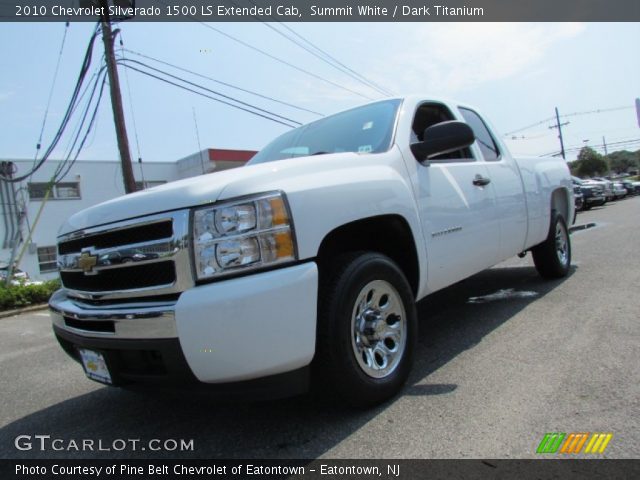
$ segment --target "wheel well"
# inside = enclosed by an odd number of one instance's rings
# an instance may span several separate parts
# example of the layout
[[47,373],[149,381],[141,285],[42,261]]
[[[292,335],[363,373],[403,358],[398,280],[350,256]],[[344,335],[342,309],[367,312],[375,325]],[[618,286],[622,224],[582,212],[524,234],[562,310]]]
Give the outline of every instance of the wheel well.
[[571,212],[568,196],[566,189],[560,188],[555,190],[552,194],[551,199],[551,210],[555,210],[562,215],[565,221],[568,225],[572,223]]
[[382,215],[355,221],[336,228],[326,235],[320,246],[317,257],[320,276],[330,268],[333,259],[341,254],[354,251],[374,251],[388,256],[400,267],[407,279],[415,296],[418,290],[419,280],[419,268],[416,247],[411,230],[405,219],[398,215]]

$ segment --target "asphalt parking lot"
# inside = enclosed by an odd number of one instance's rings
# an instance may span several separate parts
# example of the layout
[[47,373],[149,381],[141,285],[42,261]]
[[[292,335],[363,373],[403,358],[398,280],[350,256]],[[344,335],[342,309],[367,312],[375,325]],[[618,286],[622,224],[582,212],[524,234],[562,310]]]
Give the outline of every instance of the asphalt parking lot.
[[194,451],[157,452],[124,450],[116,458],[532,458],[545,432],[613,432],[613,437],[603,457],[632,459],[640,454],[640,296],[640,196],[578,214],[577,224],[596,223],[595,227],[573,233],[573,267],[569,277],[560,281],[544,281],[535,273],[530,256],[510,260],[434,295],[419,303],[420,333],[417,361],[410,382],[401,395],[384,405],[368,411],[356,411],[305,397],[258,403],[219,403],[205,396],[189,394],[145,395],[102,386],[86,379],[80,366],[64,355],[52,335],[48,315],[45,310],[0,320],[0,389],[3,399],[0,414],[0,458],[114,458],[114,452],[20,451],[13,445],[16,436],[41,434],[63,439],[92,439],[110,444],[114,439],[193,439]]

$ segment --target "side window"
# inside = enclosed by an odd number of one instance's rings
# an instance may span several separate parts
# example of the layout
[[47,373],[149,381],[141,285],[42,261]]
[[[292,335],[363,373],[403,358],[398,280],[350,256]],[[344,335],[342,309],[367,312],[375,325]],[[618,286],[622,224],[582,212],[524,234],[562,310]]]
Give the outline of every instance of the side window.
[[75,182],[66,182],[64,183],[57,183],[55,190],[55,198],[60,199],[81,199],[80,192],[79,183]]
[[168,182],[164,181],[160,180],[161,181],[136,181],[136,187],[137,191],[146,189],[165,184]]
[[500,159],[500,152],[490,132],[481,117],[473,111],[465,108],[460,108],[461,113],[468,125],[472,128],[479,146],[486,161],[496,161]]
[[[417,110],[413,122],[410,143],[414,143],[423,141],[424,133],[425,129],[442,122],[455,120],[448,108],[440,104],[422,104]],[[444,160],[455,161],[473,161],[473,157],[469,148],[466,148],[461,150],[441,155],[431,158],[432,161]]]
[[39,267],[41,273],[52,272],[57,271],[57,250],[55,246],[47,246],[45,247],[38,247],[37,251]]
[[28,189],[30,200],[43,200],[46,196],[48,190],[49,192],[48,200],[58,200],[81,199],[80,190],[80,186],[78,182],[61,182],[56,184],[52,187],[46,182],[30,182],[28,185]]

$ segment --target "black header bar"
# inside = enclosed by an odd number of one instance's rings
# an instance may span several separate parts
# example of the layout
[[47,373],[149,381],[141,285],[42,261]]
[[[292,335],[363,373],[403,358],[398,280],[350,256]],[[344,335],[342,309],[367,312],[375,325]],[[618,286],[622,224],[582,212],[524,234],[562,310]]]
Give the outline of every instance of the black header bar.
[[418,0],[176,0],[108,0],[108,8],[102,7],[102,0],[1,0],[0,5],[0,21],[90,22],[98,20],[101,14],[107,12],[115,20],[158,22],[170,21],[189,22],[242,22],[265,21],[298,22],[519,22],[563,22],[576,21],[599,22],[640,22],[640,2],[636,0]]
[[193,479],[275,480],[279,479],[306,480],[347,479],[398,480],[426,479],[431,480],[468,479],[498,479],[539,480],[560,478],[569,480],[578,479],[582,480],[608,478],[640,478],[640,460],[605,460],[601,459],[581,460],[568,459],[518,460],[344,460],[230,460],[226,459],[206,460],[73,460],[67,459],[57,460],[0,460],[0,476],[3,480],[18,479],[28,480],[97,479],[121,480],[130,479],[188,480]]

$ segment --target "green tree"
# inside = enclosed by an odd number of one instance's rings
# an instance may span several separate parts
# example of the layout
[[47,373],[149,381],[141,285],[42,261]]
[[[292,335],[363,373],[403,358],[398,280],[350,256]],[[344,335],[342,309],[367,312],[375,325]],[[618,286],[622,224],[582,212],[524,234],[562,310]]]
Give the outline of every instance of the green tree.
[[578,176],[583,177],[590,177],[605,174],[608,170],[608,166],[603,156],[590,147],[583,147],[579,152],[577,161],[573,163],[577,164],[575,170]]
[[619,173],[627,172],[629,170],[637,170],[640,165],[640,151],[636,152],[625,151],[619,151],[613,152],[606,156],[605,158],[608,162],[612,171]]

